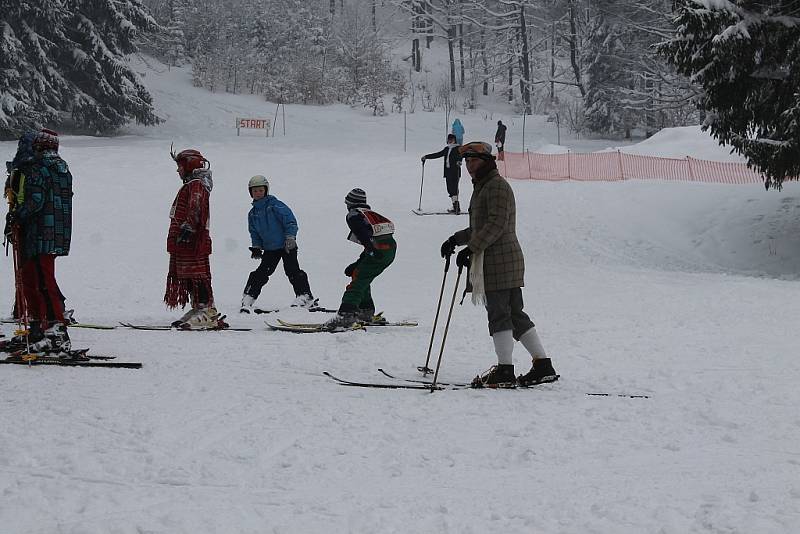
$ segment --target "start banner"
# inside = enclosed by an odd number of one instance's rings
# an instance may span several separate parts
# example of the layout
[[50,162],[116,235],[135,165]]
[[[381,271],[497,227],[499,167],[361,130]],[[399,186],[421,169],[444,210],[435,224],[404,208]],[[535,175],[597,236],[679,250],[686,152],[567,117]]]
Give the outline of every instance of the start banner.
[[266,136],[269,137],[271,122],[269,118],[243,118],[237,117],[236,122],[237,136],[239,136],[241,129],[261,129],[265,130]]

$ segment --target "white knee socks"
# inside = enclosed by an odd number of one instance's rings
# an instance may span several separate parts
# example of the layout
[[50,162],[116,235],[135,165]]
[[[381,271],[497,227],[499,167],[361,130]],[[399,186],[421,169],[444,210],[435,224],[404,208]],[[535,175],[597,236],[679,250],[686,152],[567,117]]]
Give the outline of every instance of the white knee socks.
[[536,330],[534,326],[521,336],[520,341],[529,353],[533,359],[547,358],[546,353]]
[[492,336],[499,365],[513,365],[513,360],[512,355],[515,341],[511,330],[504,330],[493,334]]

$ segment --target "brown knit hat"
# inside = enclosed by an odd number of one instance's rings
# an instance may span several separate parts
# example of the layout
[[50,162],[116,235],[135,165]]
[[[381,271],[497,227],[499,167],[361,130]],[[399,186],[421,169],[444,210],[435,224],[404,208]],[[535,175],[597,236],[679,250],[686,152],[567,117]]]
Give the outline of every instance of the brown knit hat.
[[462,158],[478,158],[489,161],[492,161],[496,158],[491,154],[492,149],[490,144],[483,142],[471,142],[460,146],[458,150]]

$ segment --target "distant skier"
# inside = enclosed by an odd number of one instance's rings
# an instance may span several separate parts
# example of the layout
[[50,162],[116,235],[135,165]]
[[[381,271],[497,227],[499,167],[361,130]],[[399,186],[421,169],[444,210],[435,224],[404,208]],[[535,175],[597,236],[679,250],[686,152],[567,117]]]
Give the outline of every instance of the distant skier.
[[424,166],[425,160],[432,159],[444,158],[444,163],[443,170],[447,191],[452,203],[452,208],[447,211],[456,214],[460,214],[460,205],[458,197],[459,191],[459,182],[461,174],[461,157],[458,150],[459,145],[454,134],[448,134],[447,139],[447,145],[440,151],[422,156],[421,160]]
[[452,125],[451,133],[455,135],[456,141],[459,145],[463,144],[465,130],[460,120],[461,119],[456,118]]
[[209,257],[212,251],[212,243],[209,231],[210,208],[209,199],[213,185],[209,162],[198,150],[186,149],[176,155],[171,149],[170,153],[177,165],[177,171],[183,183],[174,200],[170,212],[170,223],[167,239],[167,251],[170,256],[164,302],[171,309],[191,303],[191,309],[178,320],[172,323],[174,327],[224,328],[228,326],[214,306]]
[[498,125],[494,140],[498,153],[498,159],[502,160],[504,156],[504,148],[505,144],[506,134],[507,127],[503,124],[501,120],[497,120],[497,125]]
[[[494,343],[498,364],[473,380],[473,386],[480,387],[517,383],[527,385],[553,381],[559,378],[545,352],[533,323],[523,309],[523,300],[521,288],[524,284],[524,257],[516,235],[516,210],[513,190],[506,180],[499,174],[488,143],[474,142],[459,147],[473,181],[473,192],[470,204],[470,226],[450,236],[440,247],[443,258],[454,253],[456,246],[466,246],[457,255],[456,262],[459,267],[468,267],[473,302],[484,304],[488,314],[489,331]],[[512,355],[515,339],[521,342],[531,355],[533,362],[531,370],[525,375],[515,377]]]
[[249,179],[248,188],[252,201],[252,207],[248,215],[248,225],[251,238],[251,258],[261,260],[259,267],[250,273],[244,292],[240,312],[248,313],[280,261],[283,260],[284,271],[294,290],[296,298],[292,306],[311,308],[319,303],[312,295],[309,285],[307,274],[299,268],[296,237],[298,230],[298,225],[292,210],[275,196],[269,194],[269,181],[263,175],[256,175]]
[[67,164],[58,154],[59,144],[58,133],[43,128],[39,133],[23,135],[19,142],[17,154],[11,165],[14,169],[9,178],[6,192],[11,202],[6,221],[6,236],[13,236],[21,262],[20,273],[23,302],[17,302],[18,311],[27,310],[30,320],[27,342],[23,336],[13,337],[6,349],[29,348],[33,352],[52,352],[67,356],[71,346],[64,315],[63,297],[55,277],[55,261],[58,256],[68,256],[71,243],[72,203],[72,177]]
[[364,249],[357,260],[345,268],[344,274],[352,278],[345,291],[337,315],[324,324],[326,330],[348,329],[359,321],[370,321],[374,318],[375,308],[370,286],[374,279],[379,275],[394,261],[397,246],[393,237],[394,225],[390,220],[371,209],[367,202],[366,192],[356,187],[345,196],[345,203],[348,210],[346,221],[350,232],[347,239],[362,245]]

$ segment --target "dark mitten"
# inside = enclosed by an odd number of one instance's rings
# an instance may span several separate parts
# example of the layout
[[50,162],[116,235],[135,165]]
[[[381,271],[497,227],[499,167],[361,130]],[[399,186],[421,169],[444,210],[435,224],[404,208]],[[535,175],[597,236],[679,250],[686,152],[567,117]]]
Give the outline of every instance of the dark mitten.
[[359,261],[356,261],[347,266],[344,271],[345,276],[351,277],[358,266]]
[[181,244],[182,243],[189,243],[194,232],[191,226],[187,223],[183,223],[180,228],[180,233],[177,239],[177,243]]
[[451,235],[451,237],[446,240],[442,245],[440,251],[443,258],[451,255],[455,252],[456,244]]
[[259,247],[248,247],[251,252],[251,259],[262,259],[263,255],[263,249]]
[[469,247],[466,247],[459,252],[456,257],[456,265],[461,268],[465,267],[469,267],[472,252]]

